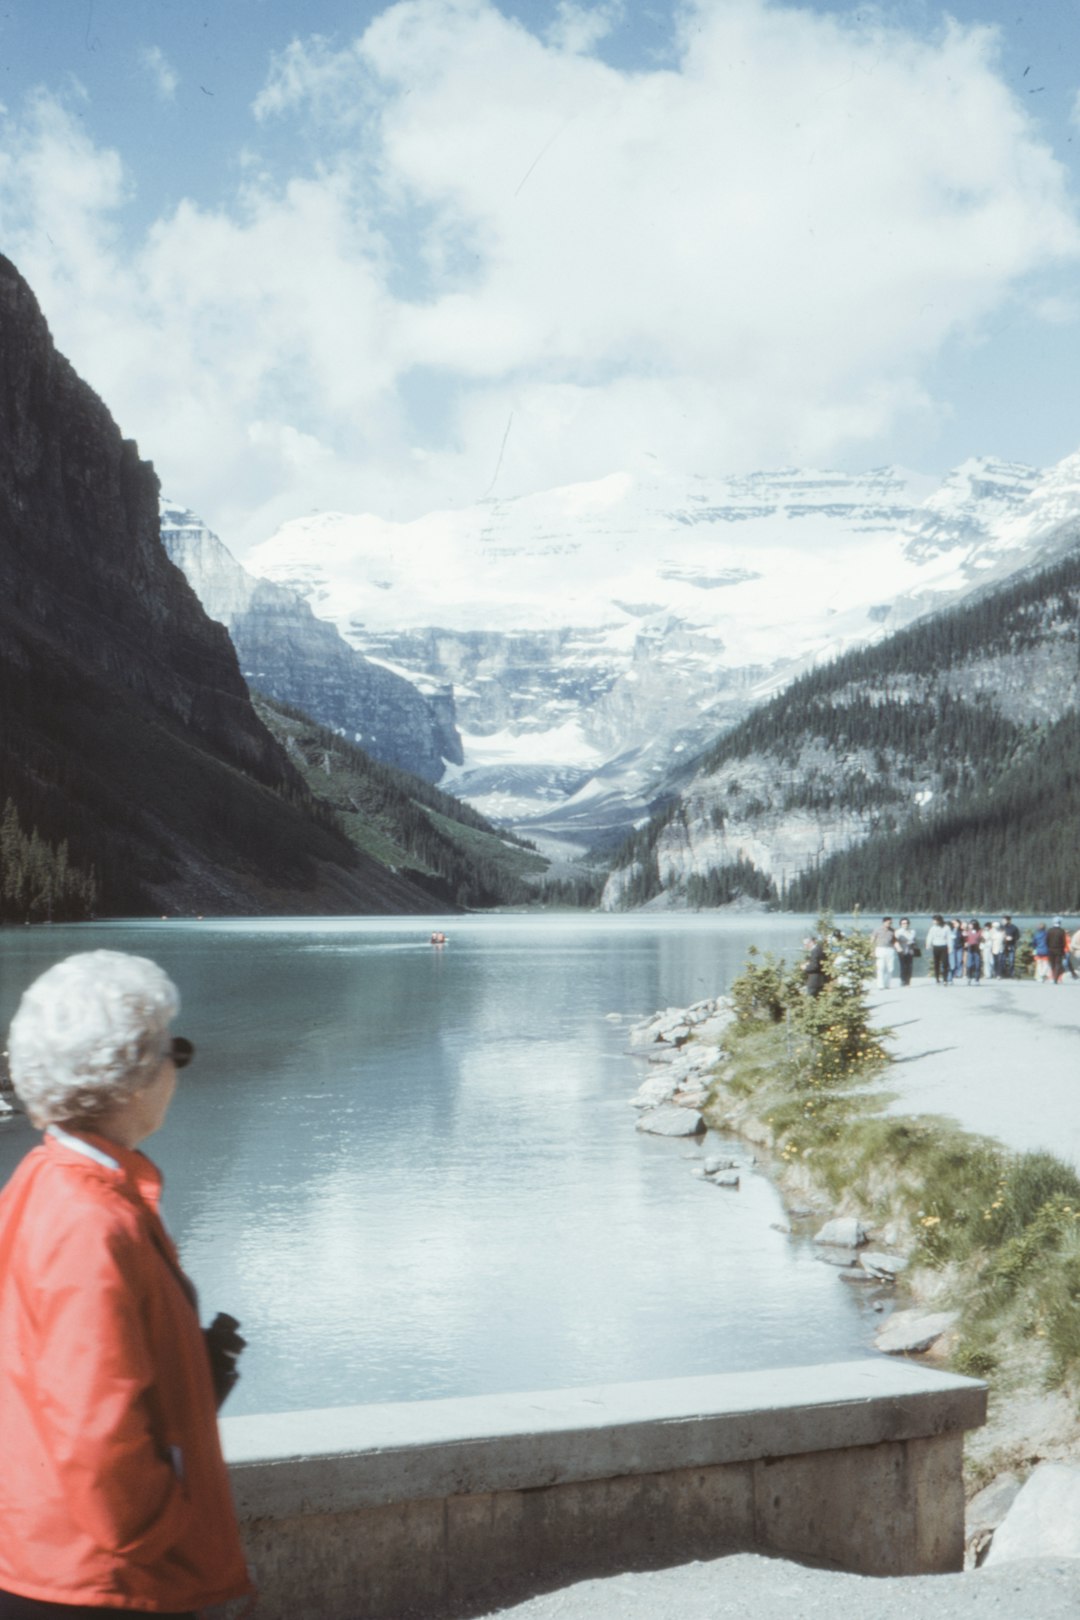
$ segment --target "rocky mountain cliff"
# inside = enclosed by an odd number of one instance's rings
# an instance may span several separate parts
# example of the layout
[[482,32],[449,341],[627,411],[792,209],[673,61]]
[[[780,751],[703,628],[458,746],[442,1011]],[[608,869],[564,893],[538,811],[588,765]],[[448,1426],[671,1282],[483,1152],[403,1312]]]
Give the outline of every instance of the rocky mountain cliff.
[[464,746],[464,765],[448,768],[441,784],[535,839],[560,838],[580,847],[616,839],[662,797],[673,771],[803,672],[1059,554],[1061,521],[1080,508],[1079,456],[1046,473],[989,459],[966,463],[937,488],[890,467],[860,475],[792,470],[721,480],[676,481],[658,467],[506,502],[493,501],[399,525],[372,517],[325,513],[287,525],[246,559],[252,571],[298,591],[357,648],[420,680],[452,682]]
[[169,556],[183,572],[210,617],[225,626],[236,649],[243,674],[251,686],[284,703],[300,707],[383,762],[396,765],[432,782],[440,778],[448,764],[460,764],[464,755],[455,724],[453,694],[448,684],[430,680],[426,694],[405,678],[361,655],[330,624],[314,615],[308,603],[287,588],[252,576],[235,560],[217,536],[192,512],[164,498],[161,503],[161,536]]
[[63,879],[72,867],[83,876],[79,892],[100,911],[422,910],[427,898],[361,861],[256,716],[226,631],[211,621],[159,542],[157,478],[98,398],[56,351],[33,294],[10,261],[0,258],[0,804],[10,803],[0,836],[4,892],[0,915],[64,915],[71,889]]

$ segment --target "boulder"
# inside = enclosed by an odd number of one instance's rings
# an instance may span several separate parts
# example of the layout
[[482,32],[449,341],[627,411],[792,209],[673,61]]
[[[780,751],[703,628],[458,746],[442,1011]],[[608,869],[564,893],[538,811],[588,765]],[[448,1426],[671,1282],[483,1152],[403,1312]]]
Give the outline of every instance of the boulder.
[[894,1280],[896,1275],[906,1269],[908,1262],[905,1257],[881,1251],[866,1250],[859,1257],[860,1266],[877,1279],[890,1281]]
[[737,1171],[731,1170],[724,1170],[709,1178],[714,1186],[737,1189],[740,1185],[740,1177]]
[[640,1131],[667,1137],[677,1137],[694,1135],[704,1132],[706,1128],[705,1122],[700,1113],[695,1110],[681,1107],[668,1103],[648,1110],[639,1116],[636,1128]]
[[895,1312],[875,1335],[875,1347],[888,1354],[917,1354],[928,1350],[957,1320],[958,1313],[954,1311],[928,1313],[913,1309]]
[[866,1231],[857,1217],[837,1217],[827,1222],[815,1236],[813,1241],[819,1245],[852,1248],[860,1247],[868,1241]]
[[1010,1510],[1021,1489],[1021,1480],[1012,1472],[1001,1475],[973,1497],[967,1506],[965,1518],[966,1567],[975,1567],[985,1561],[985,1555],[994,1534]]
[[638,1108],[656,1107],[663,1103],[669,1102],[674,1092],[676,1083],[668,1073],[649,1077],[638,1089],[631,1101],[631,1105]]
[[726,1170],[739,1170],[740,1162],[734,1158],[714,1155],[706,1158],[704,1162],[704,1170],[707,1175],[713,1175]]
[[986,1566],[1026,1558],[1080,1558],[1080,1466],[1048,1461],[1038,1466],[1021,1489],[996,1532],[985,1562]]

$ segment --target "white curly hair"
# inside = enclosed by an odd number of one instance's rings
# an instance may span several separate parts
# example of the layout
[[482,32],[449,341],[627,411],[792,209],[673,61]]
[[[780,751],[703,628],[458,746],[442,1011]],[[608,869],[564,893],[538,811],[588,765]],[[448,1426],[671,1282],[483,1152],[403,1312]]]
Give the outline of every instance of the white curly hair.
[[180,1008],[179,992],[163,970],[149,959],[115,951],[100,950],[73,955],[49,968],[25,990],[9,1030],[8,1052],[11,1077],[16,1092],[35,1126],[81,1122],[91,1125],[95,1115],[130,1098],[154,1079],[165,1055],[168,1026]]

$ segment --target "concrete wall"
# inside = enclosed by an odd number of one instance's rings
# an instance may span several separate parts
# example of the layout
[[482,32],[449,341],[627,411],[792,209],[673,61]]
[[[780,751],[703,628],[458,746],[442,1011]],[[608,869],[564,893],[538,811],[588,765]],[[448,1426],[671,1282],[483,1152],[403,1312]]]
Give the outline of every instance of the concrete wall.
[[545,1392],[223,1419],[222,1428],[239,1512],[260,1592],[260,1620],[392,1620],[411,1615],[451,1620],[581,1578],[708,1558],[730,1550],[766,1550],[874,1575],[958,1570],[962,1567],[964,1505],[961,1472],[963,1432],[985,1421],[985,1386],[907,1363],[880,1358],[828,1366]]

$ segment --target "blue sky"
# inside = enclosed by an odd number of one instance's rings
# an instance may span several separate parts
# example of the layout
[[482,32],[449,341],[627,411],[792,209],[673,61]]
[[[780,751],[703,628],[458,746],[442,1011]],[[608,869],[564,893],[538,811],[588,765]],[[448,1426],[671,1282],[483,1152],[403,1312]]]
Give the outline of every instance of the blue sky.
[[311,508],[371,509],[391,518],[660,464],[687,475],[802,463],[858,468],[893,461],[936,475],[977,453],[1047,465],[1080,448],[1080,120],[1080,5],[894,3],[884,7],[705,0],[686,5],[407,0],[389,7],[335,0],[0,0],[0,242],[36,290],[59,344],[157,465],[171,495],[198,508],[239,552]]

